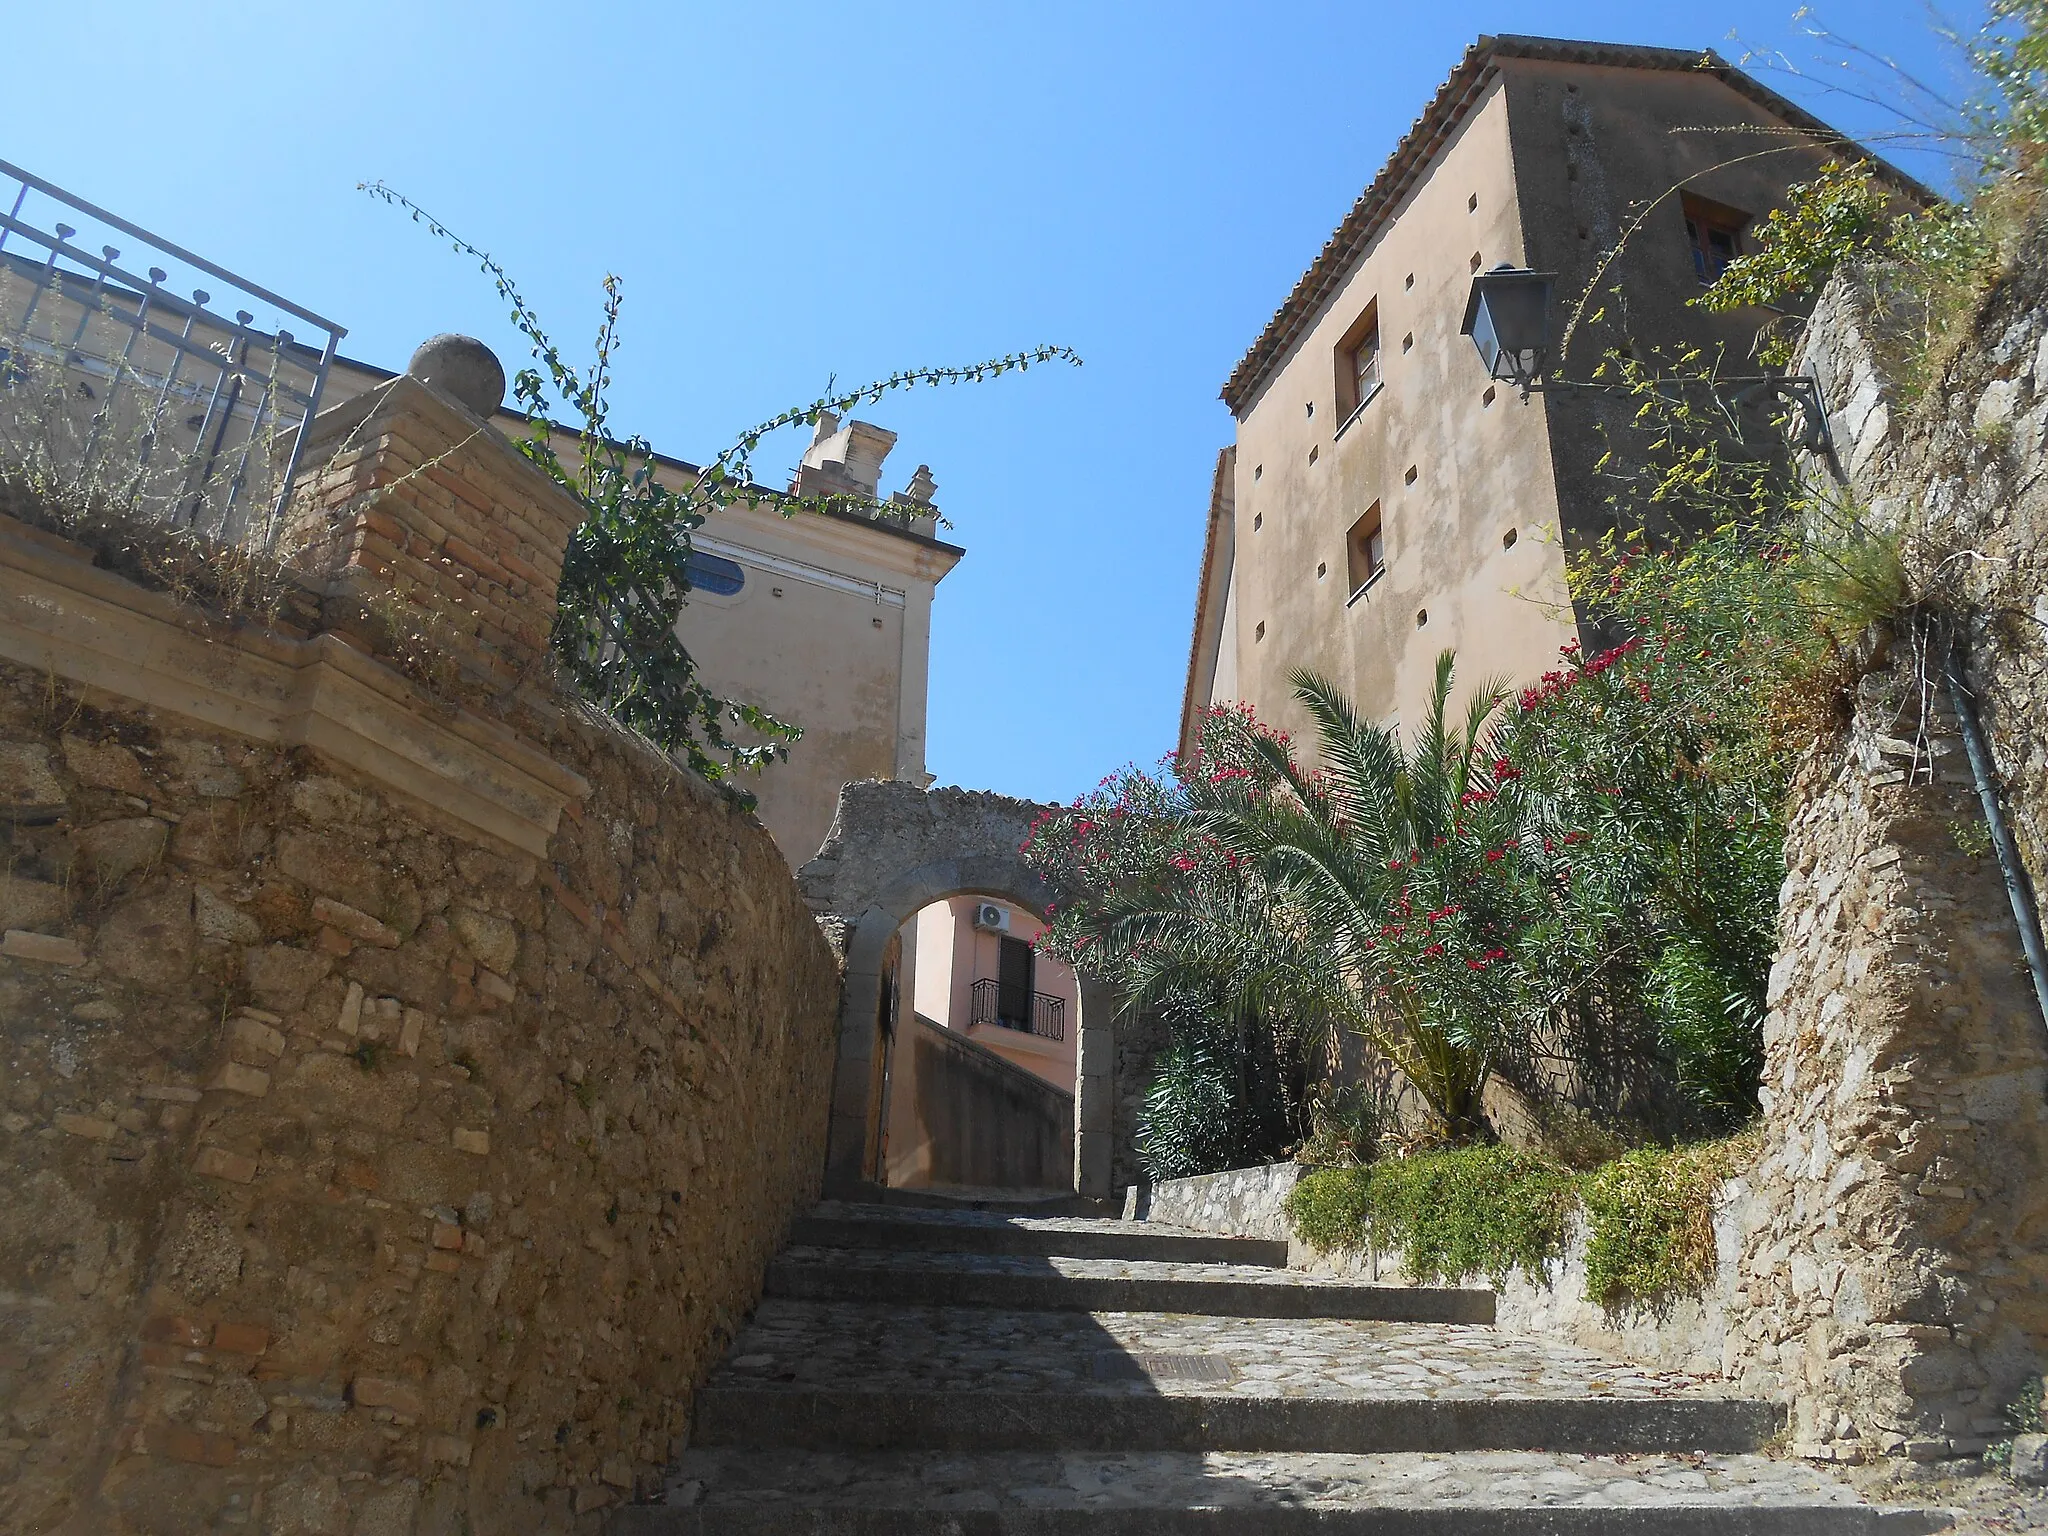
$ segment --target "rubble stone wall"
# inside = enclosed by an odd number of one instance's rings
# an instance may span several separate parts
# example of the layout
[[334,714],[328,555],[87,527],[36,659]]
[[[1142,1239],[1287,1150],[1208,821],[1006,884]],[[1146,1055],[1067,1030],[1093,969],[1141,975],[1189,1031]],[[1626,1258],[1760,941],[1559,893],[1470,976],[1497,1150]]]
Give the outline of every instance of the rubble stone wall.
[[[770,837],[750,816],[601,718],[532,684],[486,719],[336,640],[229,627],[94,567],[88,551],[0,519],[0,1234],[0,1530],[175,1534],[232,1528],[291,1536],[438,1536],[459,1531],[587,1532],[664,1466],[686,1436],[692,1389],[757,1296],[768,1257],[821,1180],[840,985],[836,962]],[[438,411],[410,406],[394,392],[387,425],[430,424]]]
[[[2048,1360],[2048,1037],[1936,656],[1908,637],[1872,660],[1846,746],[1812,763],[1791,828],[1768,1024],[1762,1160],[1730,1190],[1728,1242],[1737,1249],[1726,1367],[1740,1382],[1790,1393],[1797,1447],[1812,1456],[1968,1456],[2008,1431],[2001,1410]],[[1803,361],[1823,387],[1851,500],[1897,537],[1912,584],[1952,615],[1995,761],[1998,789],[2036,886],[2047,867],[2042,836],[2048,803],[2048,525],[2048,229],[2040,228],[1978,316],[1975,333],[1922,400],[1907,400],[1887,359],[1886,321],[1859,284],[1838,279],[1808,326]]]
[[1863,683],[1849,752],[1814,767],[1788,836],[1788,871],[1767,1022],[1762,1157],[1728,1192],[1722,1257],[1735,1256],[1725,1370],[1743,1385],[1790,1395],[1795,1443],[1804,1454],[1856,1458],[1904,1454],[1931,1460],[1976,1454],[2005,1431],[2002,1408],[2041,1366],[2048,1316],[2048,1049],[1995,862],[1981,847],[1981,815],[1950,713],[1936,704],[1924,712],[1914,655],[1902,644]]

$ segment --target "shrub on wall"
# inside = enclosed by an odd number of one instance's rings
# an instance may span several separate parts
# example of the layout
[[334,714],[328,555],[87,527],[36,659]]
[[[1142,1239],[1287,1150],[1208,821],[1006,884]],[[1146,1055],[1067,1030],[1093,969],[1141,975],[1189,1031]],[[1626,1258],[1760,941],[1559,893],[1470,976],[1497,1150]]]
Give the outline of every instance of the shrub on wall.
[[1420,1283],[1452,1282],[1481,1273],[1500,1285],[1512,1271],[1540,1281],[1548,1264],[1563,1254],[1573,1202],[1573,1176],[1564,1168],[1539,1157],[1500,1146],[1476,1146],[1389,1159],[1358,1169],[1323,1169],[1304,1176],[1291,1195],[1287,1207],[1301,1237],[1321,1248],[1401,1251],[1405,1273]]
[[1496,1145],[1422,1152],[1353,1169],[1320,1169],[1304,1175],[1288,1199],[1288,1212],[1299,1237],[1323,1250],[1398,1253],[1404,1273],[1419,1283],[1450,1283],[1481,1274],[1498,1286],[1513,1272],[1545,1284],[1550,1264],[1564,1256],[1573,1216],[1583,1213],[1587,1227],[1587,1297],[1607,1308],[1700,1293],[1715,1274],[1713,1202],[1720,1185],[1753,1149],[1747,1137],[1687,1146],[1634,1150],[1581,1175],[1542,1157]]
[[1579,1190],[1589,1219],[1586,1287],[1589,1298],[1608,1307],[1700,1292],[1713,1277],[1717,1258],[1712,1205],[1720,1184],[1739,1162],[1748,1142],[1741,1138],[1689,1148],[1640,1150],[1625,1155],[1585,1176]]

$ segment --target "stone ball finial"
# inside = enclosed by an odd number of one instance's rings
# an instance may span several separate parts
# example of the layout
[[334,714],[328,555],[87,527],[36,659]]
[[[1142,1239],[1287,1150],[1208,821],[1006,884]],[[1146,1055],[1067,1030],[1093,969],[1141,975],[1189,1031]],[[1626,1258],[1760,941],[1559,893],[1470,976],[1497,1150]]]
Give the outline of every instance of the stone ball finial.
[[406,370],[409,375],[444,392],[480,418],[488,419],[503,402],[508,381],[502,364],[488,346],[473,337],[444,332],[423,342],[411,357]]

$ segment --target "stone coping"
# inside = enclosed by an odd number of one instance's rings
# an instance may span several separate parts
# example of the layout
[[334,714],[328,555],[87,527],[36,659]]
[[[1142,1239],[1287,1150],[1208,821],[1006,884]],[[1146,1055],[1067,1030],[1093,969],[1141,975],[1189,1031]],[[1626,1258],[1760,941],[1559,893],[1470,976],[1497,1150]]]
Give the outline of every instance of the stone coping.
[[83,548],[0,517],[0,657],[62,677],[71,683],[261,742],[310,747],[374,780],[471,836],[524,855],[544,856],[565,805],[589,795],[589,783],[500,724],[432,697],[388,666],[327,633],[298,641],[251,625],[232,625],[91,564]]

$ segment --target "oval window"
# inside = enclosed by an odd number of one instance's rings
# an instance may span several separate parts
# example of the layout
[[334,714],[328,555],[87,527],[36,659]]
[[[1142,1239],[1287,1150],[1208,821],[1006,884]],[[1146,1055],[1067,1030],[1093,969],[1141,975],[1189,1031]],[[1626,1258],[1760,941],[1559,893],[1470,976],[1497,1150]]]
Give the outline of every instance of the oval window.
[[687,562],[686,575],[692,589],[720,595],[734,595],[741,591],[745,580],[744,568],[732,560],[700,550],[692,550]]

